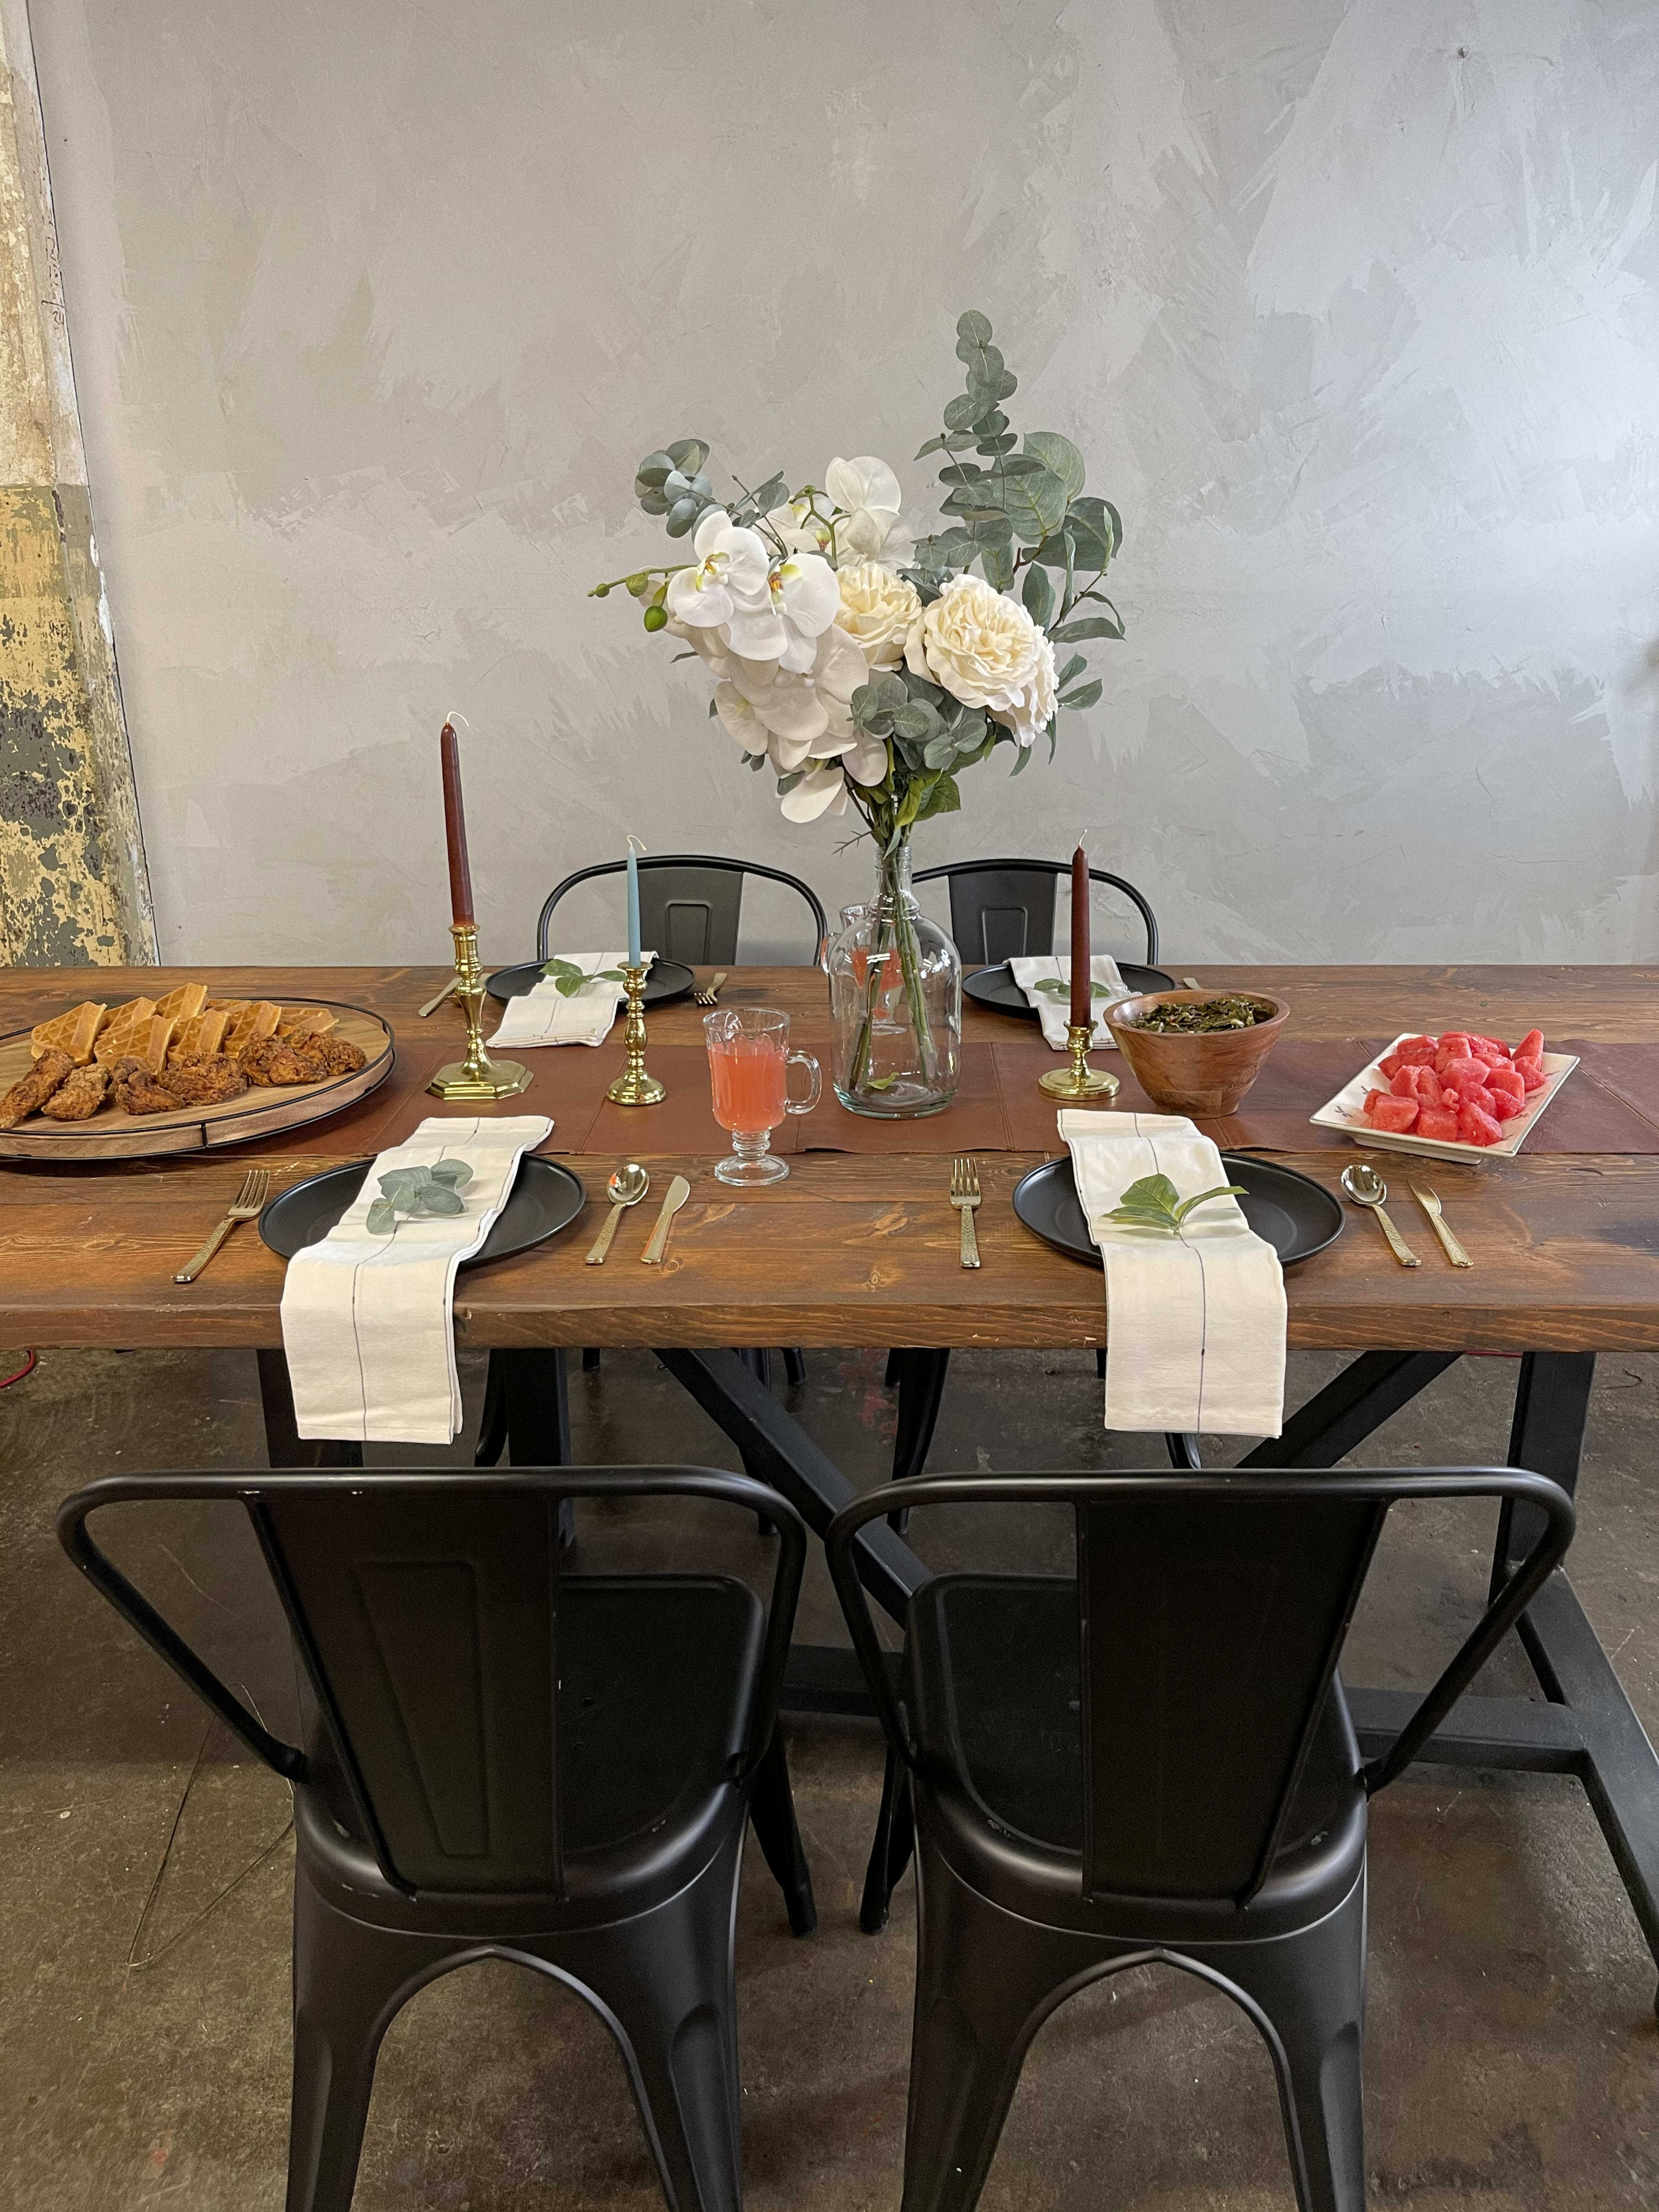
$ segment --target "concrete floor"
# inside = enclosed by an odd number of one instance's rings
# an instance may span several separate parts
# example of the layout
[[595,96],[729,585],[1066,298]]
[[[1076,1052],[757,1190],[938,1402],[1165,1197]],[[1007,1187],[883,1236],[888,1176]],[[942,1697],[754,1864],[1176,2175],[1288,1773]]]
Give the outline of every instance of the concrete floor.
[[[0,2204],[9,2212],[272,2212],[283,2203],[287,2098],[290,1852],[283,1786],[214,1733],[168,1850],[179,1802],[204,1741],[204,1716],[70,1570],[51,1534],[52,1509],[79,1481],[112,1469],[262,1466],[263,1443],[251,1355],[55,1355],[0,1399]],[[1419,1770],[1374,1808],[1367,2105],[1372,2203],[1510,2212],[1659,2205],[1659,2046],[1653,1966],[1578,1785],[1565,1779]],[[796,1723],[790,1753],[822,1917],[815,1939],[794,1942],[752,1840],[738,1936],[748,2202],[758,2212],[846,2212],[898,2203],[913,1956],[909,1879],[882,1937],[860,1934],[855,1904],[878,1793],[880,1744],[869,1723]],[[409,2005],[384,2045],[356,2202],[360,2212],[626,2212],[661,2203],[613,2047],[580,2002],[531,1975],[491,1964],[451,1975]],[[1055,2015],[1034,2045],[983,2202],[988,2209],[1212,2208],[1263,2212],[1293,2203],[1269,2063],[1242,2014],[1183,1976],[1147,1971],[1084,1994]],[[1597,1378],[1573,1577],[1650,1733],[1659,1733],[1659,1488],[1651,1477],[1659,1359],[1608,1356]],[[932,1463],[937,1468],[1151,1465],[1151,1446],[1103,1433],[1091,1356],[1002,1354],[958,1358]],[[1353,1680],[1422,1682],[1483,1595],[1490,1513],[1443,1511],[1390,1531],[1349,1651]],[[283,1638],[245,1533],[219,1513],[174,1516],[147,1530],[136,1553],[158,1595],[268,1714],[290,1693]],[[577,1458],[737,1464],[726,1443],[645,1354],[607,1354],[601,1377],[573,1379]],[[1454,1370],[1366,1447],[1370,1465],[1501,1459],[1514,1366],[1473,1360]],[[877,1352],[813,1352],[805,1389],[788,1394],[807,1426],[860,1483],[882,1474],[893,1425]],[[823,1640],[840,1627],[820,1565],[813,1566],[800,1632]],[[1304,1355],[1291,1362],[1297,1400],[1341,1363]],[[1527,1685],[1518,1653],[1504,1654],[1487,1686]]]

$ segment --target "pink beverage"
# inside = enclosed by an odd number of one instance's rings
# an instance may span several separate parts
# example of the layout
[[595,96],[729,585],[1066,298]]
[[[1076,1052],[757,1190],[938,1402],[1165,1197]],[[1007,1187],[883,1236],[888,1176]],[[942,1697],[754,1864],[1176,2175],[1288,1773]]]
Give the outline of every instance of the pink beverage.
[[[770,1153],[770,1133],[789,1115],[810,1112],[819,1097],[820,1070],[812,1056],[788,1049],[789,1016],[776,1008],[720,1008],[704,1018],[714,1115],[719,1125],[732,1134],[732,1154],[714,1165],[715,1178],[738,1187],[757,1187],[787,1177],[787,1164]],[[806,1097],[796,1103],[787,1096],[788,1071],[796,1065],[805,1069],[811,1088]]]
[[756,1134],[772,1130],[785,1120],[787,1068],[783,1039],[775,1035],[747,1036],[739,1033],[720,1043],[708,1045],[714,1114],[721,1127],[734,1133]]

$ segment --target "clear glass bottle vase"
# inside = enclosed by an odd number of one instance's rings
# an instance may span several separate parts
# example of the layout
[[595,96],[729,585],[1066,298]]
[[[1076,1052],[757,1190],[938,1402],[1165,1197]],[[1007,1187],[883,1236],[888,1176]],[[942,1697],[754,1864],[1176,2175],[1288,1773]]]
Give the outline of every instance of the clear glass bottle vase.
[[832,1083],[840,1103],[854,1112],[887,1120],[918,1117],[939,1111],[951,1101],[959,1083],[962,992],[960,958],[949,935],[921,913],[910,890],[911,857],[908,840],[878,859],[875,896],[868,906],[843,909],[843,926],[825,952],[833,1030]]

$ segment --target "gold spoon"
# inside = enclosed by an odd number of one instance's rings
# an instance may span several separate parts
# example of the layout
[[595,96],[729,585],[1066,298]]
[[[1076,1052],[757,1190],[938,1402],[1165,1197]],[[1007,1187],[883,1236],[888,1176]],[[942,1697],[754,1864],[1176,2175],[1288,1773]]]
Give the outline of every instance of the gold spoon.
[[1395,1257],[1402,1267],[1414,1268],[1421,1265],[1418,1258],[1404,1243],[1384,1209],[1388,1187],[1379,1174],[1366,1163],[1357,1163],[1342,1170],[1340,1186],[1352,1202],[1374,1212]]
[[611,1203],[611,1211],[597,1240],[586,1257],[585,1265],[599,1266],[603,1264],[623,1212],[642,1200],[648,1191],[650,1177],[645,1167],[630,1161],[610,1176],[605,1187]]

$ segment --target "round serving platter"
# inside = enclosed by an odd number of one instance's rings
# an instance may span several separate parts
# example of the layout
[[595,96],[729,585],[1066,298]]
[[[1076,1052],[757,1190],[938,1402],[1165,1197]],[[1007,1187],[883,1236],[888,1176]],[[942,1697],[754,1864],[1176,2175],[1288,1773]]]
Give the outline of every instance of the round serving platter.
[[[479,1252],[461,1264],[464,1268],[523,1251],[551,1237],[570,1224],[581,1211],[586,1200],[585,1187],[576,1174],[560,1163],[535,1155],[523,1158],[511,1192]],[[258,1232],[266,1245],[285,1261],[325,1237],[356,1200],[374,1162],[367,1159],[322,1172],[283,1191],[268,1203],[258,1218]]]
[[[696,981],[691,969],[679,963],[653,960],[647,973],[642,995],[645,1006],[668,1004],[690,994]],[[532,991],[544,978],[544,963],[534,961],[495,971],[487,980],[488,994],[501,1002]]]
[[[337,1017],[334,1034],[357,1044],[368,1056],[363,1068],[310,1085],[275,1087],[254,1086],[238,1097],[208,1106],[184,1106],[160,1115],[134,1115],[107,1103],[85,1121],[58,1123],[37,1115],[0,1133],[0,1158],[47,1160],[59,1163],[147,1158],[228,1146],[289,1130],[343,1110],[375,1089],[390,1073],[396,1057],[392,1030],[379,1016],[362,1008],[308,997],[307,1006],[326,1006]],[[29,1029],[0,1037],[0,1095],[27,1073],[32,1063]]]
[[[1295,1264],[1325,1249],[1342,1232],[1343,1213],[1340,1201],[1313,1179],[1280,1164],[1248,1154],[1224,1152],[1219,1155],[1229,1180],[1244,1187],[1238,1204],[1250,1229],[1273,1247],[1284,1266]],[[1070,1154],[1030,1170],[1016,1187],[1012,1200],[1017,1217],[1037,1235],[1068,1255],[1099,1267],[1102,1255],[1091,1239],[1076,1189]]]
[[[1032,1006],[1013,978],[1007,962],[996,966],[980,969],[963,976],[963,994],[981,1006],[1035,1022],[1040,1020],[1039,1010]],[[1158,969],[1121,962],[1117,964],[1127,993],[1133,996],[1176,988],[1172,978]]]

